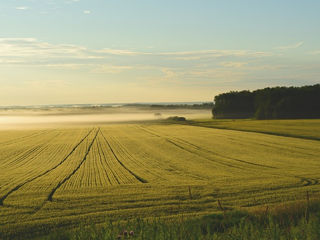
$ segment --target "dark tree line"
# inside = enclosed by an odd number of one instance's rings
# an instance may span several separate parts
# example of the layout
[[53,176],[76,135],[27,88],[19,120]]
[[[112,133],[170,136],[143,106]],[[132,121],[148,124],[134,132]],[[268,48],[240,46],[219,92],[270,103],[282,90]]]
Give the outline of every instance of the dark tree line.
[[214,104],[212,112],[214,118],[246,118],[269,119],[287,119],[310,118],[320,118],[320,83],[312,86],[294,87],[282,87],[266,88],[253,91],[239,91],[241,92],[234,91],[227,93],[220,94],[214,98]]

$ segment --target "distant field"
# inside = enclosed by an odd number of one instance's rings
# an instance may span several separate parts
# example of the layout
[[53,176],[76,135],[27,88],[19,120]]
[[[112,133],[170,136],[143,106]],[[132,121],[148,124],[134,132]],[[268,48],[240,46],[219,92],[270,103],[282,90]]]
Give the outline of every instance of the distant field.
[[191,124],[199,126],[225,129],[229,129],[256,132],[287,136],[297,137],[311,139],[320,140],[320,119],[290,120],[254,120],[248,119],[240,120],[224,119],[226,120],[206,119],[192,121]]
[[[237,131],[185,125],[169,124],[142,124],[112,124],[92,127],[88,126],[69,128],[52,128],[37,130],[1,130],[0,135],[0,238],[33,235],[45,232],[54,228],[71,228],[82,223],[92,224],[105,222],[106,218],[123,219],[142,217],[175,216],[179,214],[190,215],[200,215],[219,211],[218,200],[228,209],[237,209],[268,205],[304,198],[308,190],[313,198],[320,195],[320,141],[307,139],[278,136],[253,132]],[[319,138],[319,120],[293,121],[214,121],[208,120],[197,123],[206,126],[210,126],[262,132],[267,131],[288,135]]]

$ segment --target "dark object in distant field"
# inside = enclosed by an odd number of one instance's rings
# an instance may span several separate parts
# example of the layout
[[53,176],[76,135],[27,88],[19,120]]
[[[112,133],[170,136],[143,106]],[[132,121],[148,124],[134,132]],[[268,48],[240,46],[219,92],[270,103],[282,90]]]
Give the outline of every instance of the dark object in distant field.
[[173,116],[168,118],[167,119],[167,120],[178,121],[186,121],[186,118],[185,117]]
[[320,84],[311,86],[295,87],[279,87],[260,89],[252,92],[246,91],[224,93],[219,95],[214,98],[214,105],[212,111],[214,118],[247,118],[268,119],[291,119],[314,118],[320,118]]

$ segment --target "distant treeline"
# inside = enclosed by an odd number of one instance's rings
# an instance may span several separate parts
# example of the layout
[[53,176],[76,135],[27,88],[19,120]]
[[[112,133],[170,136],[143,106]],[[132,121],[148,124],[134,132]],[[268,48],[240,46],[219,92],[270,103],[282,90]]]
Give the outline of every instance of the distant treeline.
[[220,94],[214,98],[214,104],[212,112],[214,118],[246,118],[269,119],[288,119],[311,118],[320,118],[320,83],[312,86],[294,87],[282,87],[266,88],[253,91],[234,91],[227,93]]

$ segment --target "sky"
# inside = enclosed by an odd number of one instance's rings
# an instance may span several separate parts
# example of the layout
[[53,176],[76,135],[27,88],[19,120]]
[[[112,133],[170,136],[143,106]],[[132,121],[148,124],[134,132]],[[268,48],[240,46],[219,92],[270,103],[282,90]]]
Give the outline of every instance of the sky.
[[271,0],[265,1],[247,0],[80,0],[0,0],[0,106],[20,105],[102,103],[145,102],[170,102],[211,101],[219,93],[237,90],[253,90],[259,88],[278,86],[300,86],[320,83],[320,0]]

